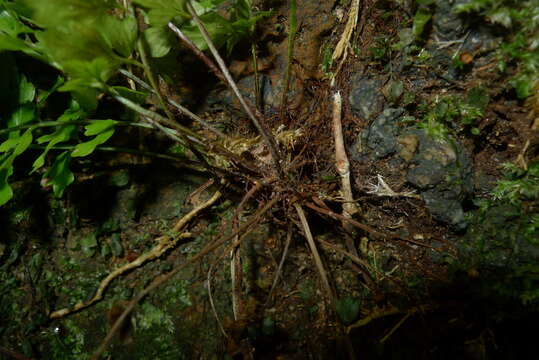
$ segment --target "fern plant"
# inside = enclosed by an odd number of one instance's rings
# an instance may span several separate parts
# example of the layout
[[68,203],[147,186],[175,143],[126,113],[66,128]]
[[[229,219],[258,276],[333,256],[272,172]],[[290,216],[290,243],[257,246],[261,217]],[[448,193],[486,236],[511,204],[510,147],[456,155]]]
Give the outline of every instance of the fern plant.
[[[206,48],[186,8],[187,0],[133,0],[134,5],[122,6],[119,2],[107,0],[18,0],[14,1],[0,0],[0,56],[10,60],[1,71],[8,75],[0,79],[0,89],[4,92],[15,90],[17,97],[1,94],[9,104],[7,111],[0,111],[0,205],[4,204],[14,195],[8,180],[14,171],[15,159],[29,149],[36,146],[43,149],[32,165],[31,174],[43,167],[52,153],[56,155],[51,166],[43,174],[43,183],[52,186],[55,196],[61,196],[65,188],[74,181],[74,175],[68,168],[72,158],[90,156],[96,148],[110,139],[118,126],[156,127],[188,148],[191,140],[201,145],[200,135],[174,122],[163,101],[160,105],[167,118],[144,107],[146,97],[152,92],[161,97],[143,49],[148,46],[153,57],[164,57],[174,45],[168,23],[173,22],[189,35],[201,50]],[[227,19],[217,12],[223,0],[191,1],[217,46],[226,46],[228,53],[243,38],[251,34],[257,21],[270,13],[252,13],[250,0],[235,0]],[[61,73],[52,89],[38,89],[18,68],[14,52],[21,52],[49,65]],[[152,125],[107,119],[89,119],[96,109],[103,94],[107,94],[150,121]],[[118,71],[129,68],[141,69],[152,86],[140,90],[112,84]],[[71,103],[57,119],[44,119],[39,115],[47,106],[47,96],[54,92],[68,92],[71,96]],[[137,13],[142,15],[147,28],[141,31]],[[56,148],[68,144],[72,146],[57,155]],[[199,154],[205,150],[192,148],[194,153]]]

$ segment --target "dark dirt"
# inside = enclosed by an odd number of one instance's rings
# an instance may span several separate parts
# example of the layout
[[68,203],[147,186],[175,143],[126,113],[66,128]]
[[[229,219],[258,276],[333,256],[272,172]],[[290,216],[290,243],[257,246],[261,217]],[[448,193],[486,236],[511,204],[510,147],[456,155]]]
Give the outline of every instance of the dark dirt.
[[[399,29],[411,26],[413,10],[390,1],[363,1],[349,56],[337,75],[335,88],[330,88],[329,73],[323,72],[324,47],[334,48],[345,25],[348,7],[337,1],[298,1],[298,31],[292,67],[293,77],[284,120],[279,115],[280,94],[286,65],[286,30],[266,30],[286,26],[287,7],[274,0],[275,15],[262,24],[260,72],[267,80],[264,109],[268,128],[302,129],[287,160],[292,183],[305,202],[318,197],[331,211],[342,213],[342,201],[335,164],[331,120],[332,93],[336,88],[343,93],[343,133],[351,161],[353,191],[361,210],[356,220],[390,237],[357,230],[352,237],[359,255],[367,265],[359,272],[346,254],[345,232],[339,221],[310,210],[307,216],[338,300],[351,299],[360,304],[360,312],[347,322],[337,315],[326,298],[310,251],[288,198],[280,202],[241,243],[243,282],[242,314],[235,320],[232,310],[229,255],[220,250],[181,271],[177,276],[147,297],[132,316],[122,338],[118,337],[109,352],[110,359],[325,359],[348,358],[383,359],[457,359],[517,358],[533,347],[532,332],[524,332],[525,324],[537,328],[536,315],[499,322],[487,316],[488,299],[475,292],[485,280],[478,268],[455,273],[450,265],[458,256],[457,240],[464,236],[468,222],[452,223],[426,205],[425,194],[409,176],[422,155],[417,141],[408,136],[425,114],[418,104],[431,102],[440,95],[464,95],[477,85],[486,88],[491,100],[477,125],[481,135],[474,137],[460,131],[456,136],[455,160],[464,148],[470,158],[470,189],[435,200],[456,202],[463,214],[475,209],[472,199],[487,195],[500,175],[500,164],[515,160],[530,140],[530,159],[537,156],[537,130],[532,130],[527,108],[508,91],[507,79],[496,72],[494,52],[476,45],[471,69],[455,76],[448,62],[460,43],[441,48],[433,34],[422,46],[436,55],[426,62],[408,64],[404,51],[391,50],[385,59],[372,58],[372,49],[383,41],[397,42]],[[215,185],[199,194],[194,191],[205,183],[208,176],[173,167],[161,159],[135,165],[128,160],[114,168],[104,159],[102,176],[77,183],[61,201],[51,202],[48,195],[28,181],[19,181],[16,200],[2,211],[3,233],[10,251],[20,242],[19,256],[28,264],[40,254],[44,259],[39,279],[32,279],[32,271],[19,264],[16,273],[23,285],[15,292],[14,311],[27,311],[27,316],[53,311],[89,298],[100,280],[115,267],[133,260],[153,246],[153,240],[167,231],[175,221],[218,189]],[[209,242],[231,232],[232,217],[248,186],[236,183],[237,191],[229,191],[226,200],[199,218],[191,230],[194,237],[159,260],[147,264],[114,281],[101,303],[36,329],[11,325],[1,344],[17,350],[29,346],[44,358],[86,358],[100,344],[117,312],[155,277],[185,262]],[[366,155],[355,148],[364,131],[388,108],[400,108],[403,115],[415,117],[409,122],[397,121],[391,144],[395,149],[378,156]],[[232,124],[228,131],[248,136],[256,135],[246,119],[240,116],[229,94],[218,86],[201,106],[214,121]],[[357,85],[365,75],[373,79],[375,95],[369,118],[354,105],[366,90]],[[250,59],[232,58],[234,73],[247,93],[254,77]],[[243,222],[275,194],[262,192],[254,197],[238,218]],[[399,79],[406,93],[412,93],[415,101],[390,100],[387,84]],[[395,193],[413,192],[413,196],[382,196],[372,191],[380,175]],[[277,287],[268,299],[289,231],[291,241]],[[221,324],[216,321],[208,296],[207,279],[211,279],[212,298]],[[374,317],[367,325],[346,329],[356,320]],[[463,34],[446,34],[445,41],[462,39]],[[120,171],[127,177],[126,183],[114,180]],[[31,205],[23,221],[16,217]],[[524,310],[519,305],[513,305],[515,316]],[[32,287],[41,280],[47,281],[43,288]],[[444,191],[451,191],[451,183],[446,181]],[[84,240],[96,235],[96,244]],[[6,315],[6,321],[15,321],[16,316]]]

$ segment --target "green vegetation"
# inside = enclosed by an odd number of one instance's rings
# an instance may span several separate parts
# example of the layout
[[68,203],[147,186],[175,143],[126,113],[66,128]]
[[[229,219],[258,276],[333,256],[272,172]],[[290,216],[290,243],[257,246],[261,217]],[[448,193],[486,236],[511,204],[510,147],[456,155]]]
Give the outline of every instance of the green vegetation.
[[499,67],[501,71],[506,71],[510,65],[515,65],[517,70],[511,81],[519,98],[524,99],[530,96],[539,81],[538,75],[539,63],[539,0],[522,1],[518,0],[469,0],[456,6],[457,13],[475,13],[485,17],[491,23],[502,26],[507,29],[511,29],[512,36],[503,43],[499,52]]
[[[170,128],[160,128],[184,146],[198,153],[206,150],[193,148],[186,136],[197,137],[190,129],[171,123],[170,114],[164,105],[145,55],[146,46],[153,57],[165,57],[176,44],[167,25],[171,22],[178,26],[202,50],[208,49],[188,11],[184,0],[168,1],[138,0],[133,2],[140,7],[137,12],[133,6],[121,7],[119,3],[103,0],[93,2],[58,0],[45,1],[23,0],[14,2],[1,0],[0,5],[0,56],[3,64],[0,79],[1,101],[6,105],[0,115],[0,205],[5,204],[14,195],[9,180],[17,166],[16,159],[31,149],[43,149],[31,167],[30,173],[42,172],[42,186],[51,186],[55,195],[60,197],[67,186],[74,182],[74,175],[69,168],[72,159],[90,156],[96,148],[109,140],[119,126],[133,126],[151,128],[155,125],[132,122],[128,119],[96,119],[90,118],[106,98],[105,94],[146,117],[167,124]],[[251,2],[247,0],[235,0],[227,19],[216,11],[222,0],[205,0],[193,3],[216,46],[225,46],[229,54],[239,41],[251,35],[258,20],[269,15],[269,11],[256,13],[251,10]],[[160,104],[168,119],[143,107],[149,98],[148,88],[138,90],[128,87],[125,80],[118,79],[118,70],[124,69],[136,71],[137,68],[143,71],[160,99]],[[44,72],[57,80],[44,88],[36,79],[30,79],[18,63],[24,60],[17,52],[21,52],[39,60]],[[49,101],[52,94],[70,93],[70,99],[63,109],[59,109],[57,103]],[[136,15],[148,22],[147,27],[141,34]],[[48,164],[46,172],[39,170]]]
[[[341,228],[349,219],[334,216],[342,205],[326,113],[330,109],[324,79],[310,79],[309,71],[295,74],[305,86],[298,111],[288,111],[286,101],[293,59],[301,72],[303,50],[293,54],[295,35],[307,35],[317,23],[295,0],[262,2],[260,8],[289,5],[288,53],[279,54],[286,40],[282,32],[267,32],[263,40],[256,39],[256,23],[271,13],[257,10],[251,0],[93,0],[0,0],[0,123],[0,215],[8,240],[0,243],[0,336],[2,343],[29,358],[86,359],[110,330],[113,307],[123,312],[129,299],[140,303],[128,319],[137,338],[132,344],[122,341],[120,329],[104,357],[173,358],[220,357],[225,350],[238,357],[244,345],[257,350],[263,347],[285,352],[308,337],[331,349],[345,327],[367,314],[402,305],[406,316],[384,329],[383,320],[371,328],[397,339],[399,331],[414,334],[413,319],[405,307],[417,300],[431,302],[442,315],[446,303],[431,297],[431,288],[445,285],[447,264],[458,274],[466,273],[487,280],[471,290],[493,298],[539,308],[539,164],[524,147],[520,165],[504,164],[504,176],[485,197],[467,204],[473,174],[456,147],[466,143],[486,145],[485,155],[495,155],[489,144],[511,144],[504,135],[483,134],[488,106],[526,98],[532,111],[539,112],[537,68],[539,1],[480,0],[460,1],[457,11],[475,19],[479,15],[513,33],[499,49],[499,66],[516,91],[485,88],[487,72],[437,81],[445,75],[433,71],[476,69],[473,64],[449,60],[460,40],[443,42],[452,50],[431,47],[430,23],[436,12],[436,0],[398,1],[408,15],[393,13],[398,7],[389,0],[376,5],[392,7],[384,14],[375,6],[361,9],[380,24],[394,15],[395,23],[381,27],[361,26],[370,54],[342,63],[341,91],[353,90],[356,69],[383,88],[370,99],[406,115],[397,126],[418,125],[434,138],[451,143],[459,159],[443,174],[444,192],[467,187],[453,199],[469,213],[467,234],[425,215],[429,199],[392,199],[367,191],[362,181],[379,169],[397,195],[409,195],[407,173],[417,162],[425,135],[416,130],[401,143],[411,157],[405,162],[386,155],[382,164],[351,154],[356,200],[365,210],[353,225],[362,229],[343,253]],[[288,124],[292,129],[273,131],[277,135],[305,126],[306,135],[282,146],[272,172],[267,148],[251,135],[247,122],[231,120],[225,133],[215,129],[224,125],[208,111],[209,123],[175,103],[178,88],[185,85],[170,75],[200,74],[192,69],[193,56],[211,63],[204,53],[214,44],[230,56],[244,41],[260,41],[265,95],[275,100],[276,71],[282,71],[285,84],[280,111],[295,117],[284,120],[270,111],[261,116],[268,128]],[[277,278],[280,291],[267,296],[279,256],[297,234],[290,206],[309,206],[313,237],[329,233],[323,261],[334,281],[335,302],[325,304],[307,251],[301,243],[292,247]],[[184,231],[193,236],[178,249],[114,280],[101,302],[66,319],[51,316],[52,311],[88,301],[106,275],[130,262]],[[144,152],[146,145],[162,153],[152,153],[208,173],[185,185],[190,174],[160,163],[113,164],[95,154],[102,150]],[[188,228],[177,230],[171,224],[204,201],[207,192],[219,190],[225,198]],[[363,123],[357,125],[350,98],[343,103],[344,134],[351,145]],[[322,71],[331,76],[334,32],[320,33]],[[241,76],[255,72],[255,93],[260,91],[256,46],[251,47],[253,69],[242,54],[238,59]],[[228,260],[234,241],[240,241],[241,271],[231,273]],[[242,282],[231,290],[245,296],[232,313],[229,281],[239,274]],[[359,261],[346,253],[372,241],[375,251],[363,246]],[[326,325],[333,331],[327,346],[319,341]],[[213,41],[200,34],[199,16]],[[427,304],[421,314],[421,320],[431,320]],[[512,149],[499,151],[506,159],[515,154]],[[156,291],[153,285],[162,280],[171,280]],[[490,53],[481,66],[490,71]],[[351,257],[359,268],[345,269]],[[502,318],[514,309],[510,306],[500,311]],[[262,102],[246,104],[247,113]],[[227,72],[211,68],[219,79]],[[401,129],[391,130],[391,144]],[[281,241],[287,225],[287,245]],[[454,323],[468,318],[458,313]],[[499,122],[524,121],[507,117]],[[467,179],[459,173],[465,164]],[[251,204],[260,211],[253,217]],[[335,30],[345,24],[335,21]]]
[[281,100],[281,118],[283,118],[286,104],[287,100],[287,96],[290,82],[292,62],[293,61],[294,45],[298,24],[297,23],[297,7],[296,0],[289,0],[289,27],[288,38],[287,59],[287,63],[284,81],[283,87],[284,89]]
[[361,301],[357,299],[349,297],[344,297],[346,298],[339,299],[336,304],[336,309],[337,313],[345,325],[349,325],[353,323],[357,318],[359,316],[360,310]]
[[489,96],[484,88],[477,87],[470,90],[466,98],[462,98],[457,96],[449,96],[439,97],[431,104],[426,104],[421,107],[425,114],[419,126],[425,129],[430,136],[440,139],[446,139],[450,133],[456,134],[463,133],[468,133],[474,135],[479,135],[480,131],[474,124],[482,117],[489,102]]
[[512,164],[505,164],[505,177],[499,181],[493,190],[491,198],[478,200],[479,209],[470,216],[471,225],[466,237],[458,243],[462,253],[461,262],[455,266],[463,269],[478,268],[492,271],[492,278],[488,283],[489,287],[488,291],[493,291],[506,297],[518,299],[525,304],[539,305],[539,269],[537,262],[539,231],[539,162],[533,162],[528,165],[527,171]]
[[435,1],[436,0],[416,0],[418,7],[414,16],[413,21],[412,34],[418,39],[422,37],[425,32],[426,27],[431,19],[432,17],[432,10],[431,8]]

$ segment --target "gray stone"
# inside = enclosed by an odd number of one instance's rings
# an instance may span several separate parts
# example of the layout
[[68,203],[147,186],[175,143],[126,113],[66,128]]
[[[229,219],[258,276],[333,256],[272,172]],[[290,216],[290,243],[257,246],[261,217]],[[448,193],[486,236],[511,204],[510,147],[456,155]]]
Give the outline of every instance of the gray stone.
[[395,109],[390,108],[383,111],[362,134],[362,142],[366,147],[366,152],[370,153],[375,158],[383,158],[393,153],[397,150],[397,137],[399,130],[397,120],[403,115],[404,111],[402,108]]
[[461,203],[458,199],[460,196],[459,192],[448,190],[441,190],[435,188],[424,191],[420,193],[425,203],[427,208],[432,216],[437,220],[453,226],[457,230],[464,230],[467,225],[464,212]]
[[462,205],[463,201],[474,191],[472,168],[472,161],[469,153],[459,142],[451,137],[445,140],[438,140],[431,137],[422,129],[415,128],[402,131],[398,121],[404,114],[404,109],[400,108],[395,109],[390,108],[385,110],[360,134],[359,138],[351,148],[350,153],[353,159],[361,161],[376,160],[389,157],[390,165],[395,166],[406,162],[410,167],[406,175],[406,180],[419,190],[428,210],[434,219],[449,225],[458,231],[464,230],[467,226],[465,215]]
[[410,132],[417,137],[419,145],[416,153],[411,161],[414,166],[407,174],[407,181],[419,189],[429,211],[435,219],[450,225],[457,230],[462,230],[466,228],[467,224],[462,206],[462,202],[473,190],[472,161],[468,151],[457,141],[450,138],[446,140],[436,140],[427,135],[424,130],[413,130]]
[[357,75],[352,78],[352,89],[349,96],[349,101],[354,115],[366,120],[370,119],[374,115],[382,111],[385,100],[381,90],[383,83],[380,79],[377,79],[370,76],[365,76]]
[[459,4],[465,2],[462,0],[453,1],[443,0],[436,0],[436,5],[435,12],[432,19],[433,23],[433,27],[436,33],[441,40],[456,40],[462,36],[466,30],[463,24],[462,17],[454,12],[454,7]]

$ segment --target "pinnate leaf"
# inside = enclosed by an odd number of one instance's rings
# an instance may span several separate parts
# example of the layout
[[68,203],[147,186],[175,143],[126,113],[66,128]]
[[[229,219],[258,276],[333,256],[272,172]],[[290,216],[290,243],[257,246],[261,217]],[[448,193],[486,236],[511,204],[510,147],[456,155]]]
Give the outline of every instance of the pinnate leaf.
[[66,187],[70,185],[74,181],[74,177],[73,173],[69,170],[69,164],[71,157],[69,151],[65,151],[56,158],[53,164],[49,170],[43,175],[47,182],[53,186],[53,192],[56,197],[61,197]]

